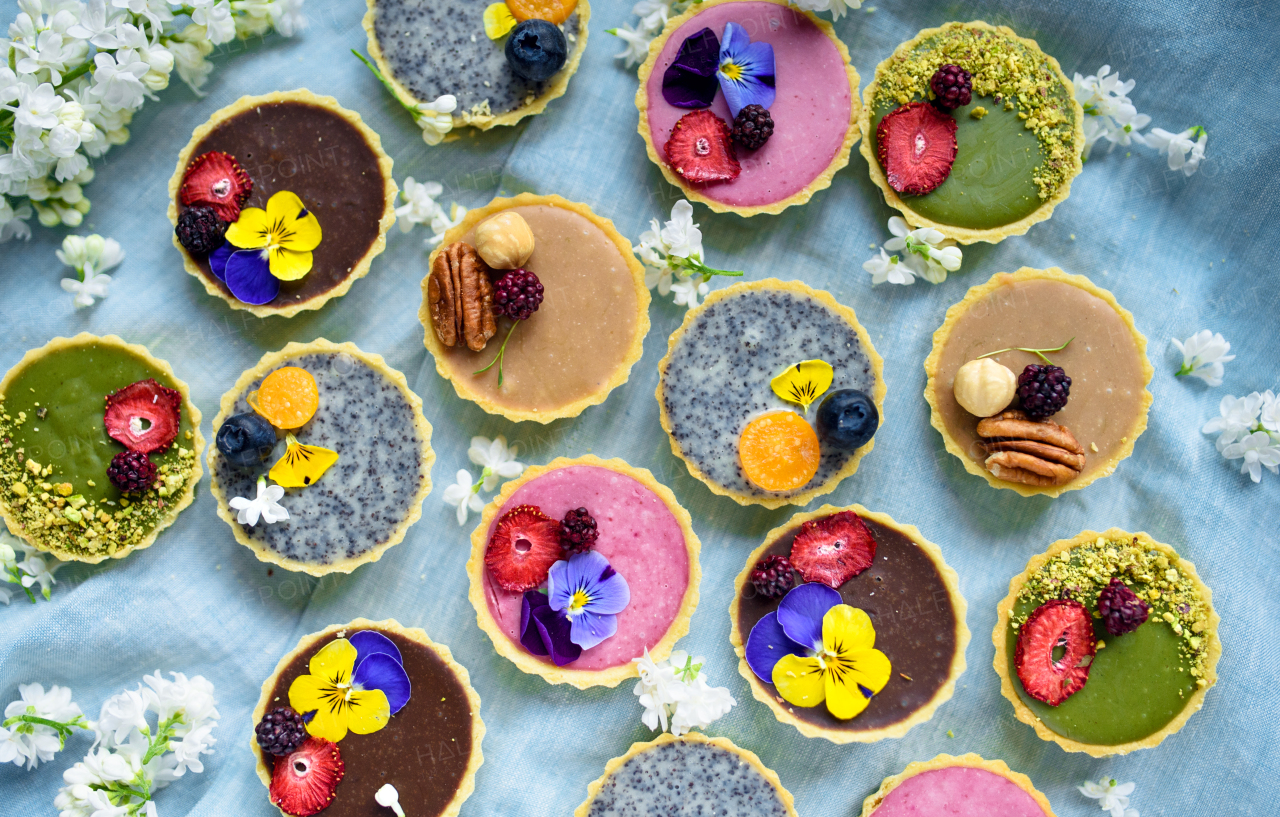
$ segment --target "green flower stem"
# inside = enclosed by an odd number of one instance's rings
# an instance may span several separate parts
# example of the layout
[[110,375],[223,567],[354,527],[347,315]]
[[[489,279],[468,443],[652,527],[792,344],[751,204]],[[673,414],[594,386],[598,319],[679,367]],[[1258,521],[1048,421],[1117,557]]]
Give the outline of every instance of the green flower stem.
[[157,728],[157,735],[153,738],[149,737],[150,745],[141,762],[143,767],[155,757],[167,751],[176,726],[180,725],[184,722],[181,713],[176,713],[172,718],[159,724]]
[[22,579],[25,572],[14,566],[7,569],[8,576],[5,582],[17,584],[21,587],[32,603],[37,603],[37,599],[30,588],[22,585]]
[[1059,346],[1054,348],[1035,349],[1022,347],[1011,347],[986,353],[977,357],[979,359],[984,358],[1014,350],[1028,352],[1036,355],[1047,364],[1052,365],[1052,361],[1047,357],[1045,353],[1052,353],[1062,351],[1074,340],[1074,336]]
[[416,106],[406,103],[394,87],[378,68],[378,67],[357,50],[353,49],[351,51],[374,75],[400,105],[408,111],[416,122],[423,116]]
[[516,327],[519,325],[520,321],[514,321],[511,328],[503,342],[497,355],[488,365],[472,374],[479,374],[488,371],[495,363],[498,364],[498,386],[501,387],[503,380],[503,373],[502,362],[504,355],[506,346]]
[[714,276],[741,277],[745,274],[741,271],[735,271],[723,270],[707,266],[696,256],[687,257],[673,256],[668,256],[667,261],[673,270],[688,270],[704,275],[704,280],[708,280]]
[[1191,365],[1184,363],[1175,374],[1175,376],[1183,376],[1189,374],[1193,371],[1193,367]]
[[54,729],[60,736],[60,748],[65,746],[66,739],[72,735],[75,728],[86,729],[90,728],[87,722],[81,715],[69,722],[59,722],[33,715],[34,707],[29,707],[26,713],[6,719],[0,726],[7,728],[15,724],[23,723],[43,725]]

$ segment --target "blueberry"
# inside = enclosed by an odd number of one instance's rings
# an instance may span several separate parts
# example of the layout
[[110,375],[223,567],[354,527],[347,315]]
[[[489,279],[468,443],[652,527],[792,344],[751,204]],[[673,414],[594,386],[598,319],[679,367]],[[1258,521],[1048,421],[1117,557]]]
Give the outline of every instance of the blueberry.
[[216,447],[227,460],[235,466],[247,468],[257,466],[270,455],[277,441],[275,429],[267,420],[255,413],[250,412],[232,416],[225,421],[218,430],[216,437]]
[[514,73],[530,81],[541,82],[547,80],[563,67],[567,56],[567,44],[565,36],[558,27],[544,20],[530,19],[519,23],[512,32],[505,46],[505,55]]
[[817,425],[821,437],[832,446],[847,450],[854,450],[869,442],[878,428],[879,418],[877,408],[869,396],[859,390],[845,389],[832,392],[822,401],[817,414]]

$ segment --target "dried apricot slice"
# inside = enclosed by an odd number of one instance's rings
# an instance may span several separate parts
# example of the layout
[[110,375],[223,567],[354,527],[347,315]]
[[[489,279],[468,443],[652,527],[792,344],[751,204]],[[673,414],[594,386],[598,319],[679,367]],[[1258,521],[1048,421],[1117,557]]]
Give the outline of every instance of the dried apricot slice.
[[247,395],[247,401],[252,409],[278,429],[296,429],[306,424],[317,411],[319,399],[318,388],[314,377],[304,369],[296,367],[283,367],[269,374],[260,384],[258,390]]
[[541,19],[557,25],[567,20],[577,6],[577,0],[506,0],[506,4],[517,21],[524,21],[530,19]]
[[807,484],[817,472],[820,460],[820,447],[816,431],[801,415],[790,411],[774,411],[759,416],[749,422],[739,438],[739,461],[748,480],[763,490],[780,492],[794,490]]

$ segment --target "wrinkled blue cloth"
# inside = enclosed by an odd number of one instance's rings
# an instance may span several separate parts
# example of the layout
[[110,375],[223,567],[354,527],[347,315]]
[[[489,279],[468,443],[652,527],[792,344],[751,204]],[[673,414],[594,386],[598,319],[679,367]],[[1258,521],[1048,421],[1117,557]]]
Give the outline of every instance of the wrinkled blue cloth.
[[[1010,25],[1057,57],[1067,73],[1092,74],[1104,63],[1137,80],[1134,103],[1168,131],[1202,124],[1209,131],[1208,159],[1189,179],[1144,147],[1096,152],[1051,220],[996,246],[966,246],[963,270],[940,286],[873,287],[861,264],[884,239],[890,214],[858,154],[809,205],[748,221],[696,207],[710,264],[764,278],[802,279],[854,307],[886,362],[885,426],[858,473],[825,499],[885,511],[940,544],[968,602],[968,666],[951,701],[902,739],[845,747],[803,738],[753,699],[727,640],[733,579],[763,535],[796,511],[744,508],[711,493],[672,456],[655,403],[656,366],[684,309],[656,299],[643,359],[604,404],[548,426],[508,423],[458,399],[423,348],[417,312],[426,230],[390,234],[388,250],[346,297],[286,321],[231,310],[182,270],[165,215],[168,179],[193,129],[240,95],[306,86],[361,113],[395,159],[395,177],[442,180],[446,200],[479,207],[498,191],[554,193],[588,203],[633,240],[679,198],[648,159],[636,130],[635,75],[611,57],[622,48],[604,29],[634,20],[625,0],[593,2],[589,48],[567,94],[534,119],[433,148],[348,49],[365,49],[361,2],[307,0],[310,28],[294,40],[275,37],[224,50],[203,99],[175,82],[133,120],[131,141],[99,159],[85,229],[120,239],[128,255],[103,303],[77,312],[58,283],[65,272],[53,254],[66,230],[37,229],[33,241],[0,247],[1,371],[57,334],[117,333],[170,361],[208,420],[239,373],[289,341],[353,341],[407,374],[435,428],[435,488],[404,542],[355,574],[317,580],[260,564],[216,516],[206,476],[195,502],[153,547],[117,563],[63,568],[51,602],[17,599],[0,613],[0,704],[15,699],[21,681],[65,684],[92,718],[105,698],[158,669],[205,675],[216,685],[222,720],[204,773],[184,778],[157,795],[163,817],[276,814],[253,770],[250,715],[262,682],[301,635],[360,616],[423,627],[467,666],[483,703],[485,761],[462,815],[569,815],[608,761],[649,735],[629,683],[582,692],[523,674],[495,653],[468,603],[465,570],[470,531],[441,500],[474,435],[507,435],[531,464],[589,452],[651,469],[689,509],[703,544],[701,602],[682,647],[705,657],[710,682],[730,687],[739,704],[709,730],[756,752],[778,773],[805,817],[858,815],[863,798],[911,761],[973,751],[1027,773],[1062,816],[1100,813],[1074,786],[1107,775],[1138,782],[1130,804],[1147,817],[1193,813],[1273,814],[1280,759],[1276,706],[1280,479],[1269,473],[1255,486],[1199,432],[1225,395],[1280,388],[1280,278],[1276,266],[1280,112],[1273,55],[1280,53],[1280,9],[1254,0],[1193,4],[1083,0],[1067,3],[873,0],[835,25],[865,83],[878,63],[919,30],[957,17]],[[1026,265],[1086,274],[1134,313],[1156,370],[1149,428],[1114,476],[1054,500],[998,491],[965,472],[928,423],[922,364],[946,309],[993,273]],[[1027,560],[1057,539],[1111,526],[1148,532],[1196,562],[1222,616],[1220,679],[1199,714],[1159,747],[1108,761],[1064,752],[1015,720],[992,669],[995,607]],[[62,771],[86,753],[90,740],[81,734],[53,761],[29,773],[9,764],[0,770],[0,814],[51,814]],[[1181,359],[1168,342],[1206,328],[1224,333],[1237,356],[1219,389],[1173,375]]]

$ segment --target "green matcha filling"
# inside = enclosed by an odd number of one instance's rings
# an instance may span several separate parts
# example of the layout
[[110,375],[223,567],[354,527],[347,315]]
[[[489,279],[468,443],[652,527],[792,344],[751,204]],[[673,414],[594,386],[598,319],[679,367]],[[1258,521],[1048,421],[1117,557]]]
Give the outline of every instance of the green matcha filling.
[[[1024,583],[1015,603],[1006,640],[1009,671],[1021,699],[1042,722],[1057,734],[1086,744],[1115,745],[1140,740],[1161,730],[1178,715],[1197,689],[1206,685],[1210,610],[1200,594],[1196,582],[1179,569],[1180,561],[1135,539],[1111,541],[1100,538],[1054,556]],[[1098,648],[1085,686],[1056,708],[1030,697],[1019,683],[1014,659],[1018,628],[1044,601],[1065,597],[1072,598],[1093,612]],[[1151,606],[1149,619],[1131,633],[1113,637],[1106,630],[1097,611],[1099,593],[1115,575]]]
[[137,546],[170,512],[192,477],[196,453],[191,446],[194,435],[184,400],[178,436],[168,450],[150,455],[158,470],[157,482],[147,491],[123,496],[107,478],[107,465],[125,447],[108,436],[103,419],[106,395],[137,381],[152,378],[170,388],[176,387],[171,379],[146,360],[116,345],[90,344],[57,350],[32,362],[16,375],[0,398],[0,500],[28,537],[42,548],[59,555],[110,556],[122,548]]

